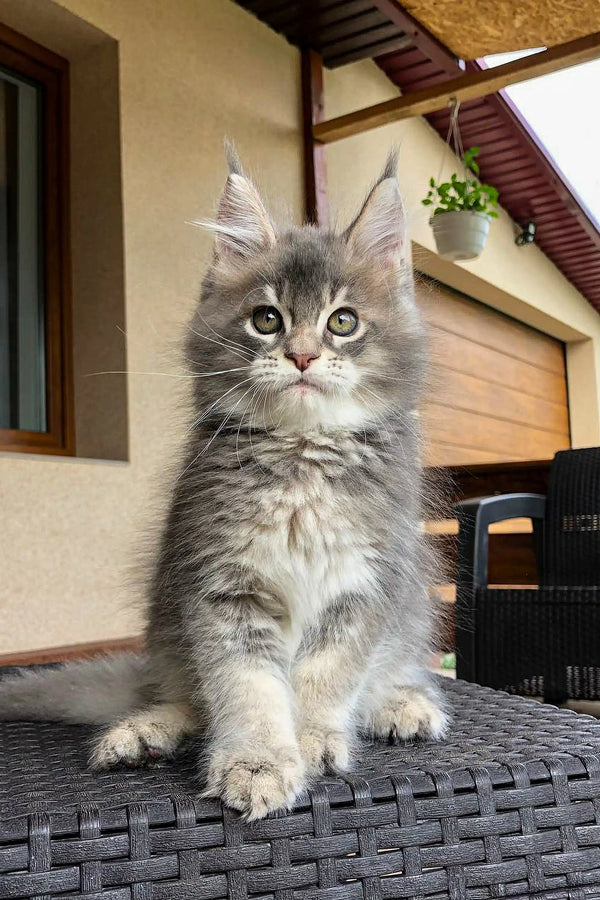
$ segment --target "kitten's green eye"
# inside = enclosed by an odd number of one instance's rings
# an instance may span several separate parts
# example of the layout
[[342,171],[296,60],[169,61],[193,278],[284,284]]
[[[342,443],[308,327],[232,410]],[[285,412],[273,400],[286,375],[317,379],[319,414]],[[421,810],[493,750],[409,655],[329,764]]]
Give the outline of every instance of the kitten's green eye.
[[327,327],[330,332],[335,335],[344,337],[349,336],[355,332],[358,326],[358,318],[351,310],[343,308],[335,311],[329,318],[327,323]]
[[282,316],[276,308],[271,306],[264,306],[256,309],[253,314],[252,319],[253,325],[260,334],[268,335],[277,333],[282,329],[283,325]]

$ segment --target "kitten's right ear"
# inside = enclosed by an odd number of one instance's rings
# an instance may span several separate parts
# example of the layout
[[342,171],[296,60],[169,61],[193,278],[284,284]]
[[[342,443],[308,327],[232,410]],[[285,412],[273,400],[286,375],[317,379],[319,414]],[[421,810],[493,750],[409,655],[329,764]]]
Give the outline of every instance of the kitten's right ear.
[[226,144],[226,152],[229,174],[219,204],[216,222],[211,226],[215,234],[215,249],[217,256],[242,261],[273,246],[275,242],[275,232],[266,210],[254,185],[244,174],[236,152],[230,144]]

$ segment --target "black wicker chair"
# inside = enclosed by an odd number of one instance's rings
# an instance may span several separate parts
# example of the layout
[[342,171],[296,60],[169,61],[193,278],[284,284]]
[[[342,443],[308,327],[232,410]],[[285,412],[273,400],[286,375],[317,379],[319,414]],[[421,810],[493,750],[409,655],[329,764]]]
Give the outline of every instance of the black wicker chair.
[[[512,693],[537,696],[557,703],[569,699],[599,700],[600,692],[600,448],[557,452],[552,466],[547,496],[532,494],[512,494],[467,500],[454,507],[459,521],[456,620],[457,676]],[[521,517],[533,519],[539,585],[537,589],[488,587],[488,526],[494,522]]]

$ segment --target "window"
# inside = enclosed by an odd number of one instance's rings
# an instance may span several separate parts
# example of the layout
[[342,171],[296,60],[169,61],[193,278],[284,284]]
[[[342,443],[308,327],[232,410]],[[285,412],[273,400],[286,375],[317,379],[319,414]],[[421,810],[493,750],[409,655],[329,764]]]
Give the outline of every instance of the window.
[[0,26],[0,450],[7,450],[68,455],[73,453],[73,435],[70,318],[68,207],[68,62],[7,28]]

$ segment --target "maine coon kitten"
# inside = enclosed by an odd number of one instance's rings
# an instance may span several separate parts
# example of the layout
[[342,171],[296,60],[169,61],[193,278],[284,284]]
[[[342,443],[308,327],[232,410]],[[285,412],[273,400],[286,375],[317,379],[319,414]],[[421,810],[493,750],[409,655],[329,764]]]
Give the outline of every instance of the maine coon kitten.
[[96,742],[91,762],[98,768],[171,755],[186,733],[206,735],[206,791],[253,819],[291,803],[314,772],[347,770],[358,733],[385,739],[440,738],[448,719],[426,666],[432,625],[425,551],[420,527],[421,467],[417,405],[424,369],[424,334],[413,296],[409,250],[393,155],[350,228],[340,235],[308,227],[277,232],[256,191],[233,157],[215,225],[215,252],[187,338],[187,360],[194,377],[196,415],[163,534],[150,597],[146,656],[109,659],[4,681],[0,686],[1,717],[35,717],[112,723]]

